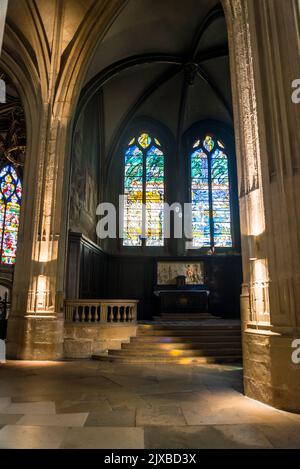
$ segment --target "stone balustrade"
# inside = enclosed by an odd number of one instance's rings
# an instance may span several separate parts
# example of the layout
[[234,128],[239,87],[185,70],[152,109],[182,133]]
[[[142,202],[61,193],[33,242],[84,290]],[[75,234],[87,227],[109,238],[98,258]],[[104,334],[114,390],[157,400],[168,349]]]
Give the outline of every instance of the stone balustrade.
[[82,323],[97,324],[101,323],[105,324],[110,323],[134,323],[137,319],[137,308],[138,300],[103,300],[81,299],[69,299],[65,301],[65,321],[71,323]]

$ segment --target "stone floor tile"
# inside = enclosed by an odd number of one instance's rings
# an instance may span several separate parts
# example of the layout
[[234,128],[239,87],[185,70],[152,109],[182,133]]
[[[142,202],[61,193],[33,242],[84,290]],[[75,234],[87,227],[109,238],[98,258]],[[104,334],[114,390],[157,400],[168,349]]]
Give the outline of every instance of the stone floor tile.
[[8,425],[0,430],[0,449],[58,449],[62,443],[63,439],[67,432],[67,428],[48,427],[28,426]]
[[186,425],[186,421],[180,408],[175,406],[160,406],[156,407],[149,407],[141,408],[137,409],[136,422],[137,426],[153,426],[159,425],[164,426],[168,425],[173,426],[182,426]]
[[143,399],[147,404],[152,405],[175,405],[179,406],[184,403],[188,404],[189,403],[193,405],[198,405],[202,403],[207,404],[207,400],[205,392],[203,394],[200,392],[196,393],[196,392],[171,392],[167,393],[163,393],[151,394],[143,395]]
[[15,424],[21,419],[23,415],[21,414],[17,415],[11,414],[4,414],[0,413],[0,425],[11,425]]
[[64,449],[144,449],[144,430],[139,428],[111,427],[85,427],[83,428],[75,428],[69,429],[61,446]]
[[265,424],[257,426],[261,432],[265,435],[275,448],[282,449],[300,449],[300,424],[278,423],[279,424],[273,425],[267,425]]
[[120,427],[135,427],[136,414],[136,410],[121,409],[113,411],[93,412],[92,411],[89,415],[85,423],[86,427],[102,426],[115,427],[113,426]]
[[7,397],[1,397],[0,400],[0,412],[4,409],[8,407],[11,403],[11,398]]
[[135,394],[126,392],[122,390],[118,391],[120,392],[114,392],[108,395],[107,394],[107,399],[110,405],[113,410],[122,409],[135,409],[140,407],[144,407],[147,404],[144,399],[139,396]]
[[[95,430],[90,434],[83,432],[85,445],[115,446],[114,437],[120,446],[123,441],[114,436],[121,429],[125,444],[132,444],[125,437],[128,428],[141,431],[144,424],[150,448],[162,448],[225,447],[300,447],[298,440],[300,416],[274,409],[247,398],[242,393],[242,368],[232,365],[179,366],[175,365],[124,365],[87,361],[39,363],[35,362],[9,362],[1,369],[0,382],[0,426],[5,425],[1,430],[3,439],[13,424],[17,434],[16,444],[20,446],[22,440],[19,434],[22,428],[30,448],[31,435],[35,438],[38,448],[45,440],[45,432],[49,432],[49,442],[54,429],[72,428],[74,437],[82,430]],[[99,430],[110,433],[110,437],[98,443]],[[83,420],[72,414],[88,414],[83,427],[74,427],[83,424]],[[80,447],[80,439],[78,435],[78,441],[70,444]],[[64,439],[63,446],[69,442]]]
[[2,410],[2,413],[13,414],[55,414],[55,403],[53,402],[35,402],[33,403],[13,403],[7,407]]
[[44,426],[51,427],[49,426],[64,427],[83,427],[88,417],[88,413],[77,413],[73,414],[69,413],[70,414],[55,414],[57,415],[49,414],[28,414],[23,416],[17,423],[17,425],[30,426]]
[[268,439],[256,427],[249,425],[225,425],[223,426],[205,426],[183,427],[145,427],[145,449],[152,449],[235,449],[258,448],[264,449],[273,447]]
[[111,407],[108,402],[109,401],[104,400],[92,401],[73,401],[66,400],[62,401],[56,402],[56,410],[57,414],[63,414],[72,413],[70,414],[78,413],[101,412],[111,411]]

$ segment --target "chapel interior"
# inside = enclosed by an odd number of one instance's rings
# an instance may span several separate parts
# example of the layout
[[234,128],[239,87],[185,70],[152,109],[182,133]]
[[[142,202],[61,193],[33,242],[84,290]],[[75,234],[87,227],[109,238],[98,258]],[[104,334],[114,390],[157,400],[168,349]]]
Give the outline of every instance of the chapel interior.
[[299,200],[300,92],[293,93],[300,79],[300,3],[295,0],[0,0],[0,448],[44,447],[59,448],[111,448],[299,447],[300,443],[300,277]]

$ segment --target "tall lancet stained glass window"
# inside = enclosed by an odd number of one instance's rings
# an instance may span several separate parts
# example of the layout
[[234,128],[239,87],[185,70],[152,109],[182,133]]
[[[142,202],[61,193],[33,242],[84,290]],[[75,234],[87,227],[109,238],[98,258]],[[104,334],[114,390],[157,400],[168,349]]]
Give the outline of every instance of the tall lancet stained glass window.
[[0,231],[1,253],[1,264],[14,264],[16,256],[17,243],[19,224],[20,208],[22,193],[21,181],[16,171],[12,165],[6,164],[0,171]]
[[164,154],[159,140],[146,133],[142,133],[131,140],[125,153],[125,166],[124,189],[125,200],[124,213],[124,222],[123,245],[126,246],[137,247],[145,245],[149,247],[163,246],[164,242],[163,229],[164,197]]
[[191,155],[191,184],[192,218],[193,245],[195,248],[200,247],[228,248],[232,247],[230,195],[229,174],[228,159],[225,146],[222,141],[209,135],[204,138],[196,141],[193,146],[193,151]]

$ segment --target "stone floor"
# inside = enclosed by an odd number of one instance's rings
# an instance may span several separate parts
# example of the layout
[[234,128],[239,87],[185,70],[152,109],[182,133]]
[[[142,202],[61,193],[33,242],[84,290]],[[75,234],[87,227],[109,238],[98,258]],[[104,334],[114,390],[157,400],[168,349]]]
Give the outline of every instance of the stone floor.
[[66,362],[11,362],[0,366],[0,448],[53,448],[158,449],[245,448],[300,448],[300,416],[276,410],[244,397],[242,393],[242,370],[239,366],[214,365],[193,367],[176,365],[138,366],[121,365],[88,361]]

